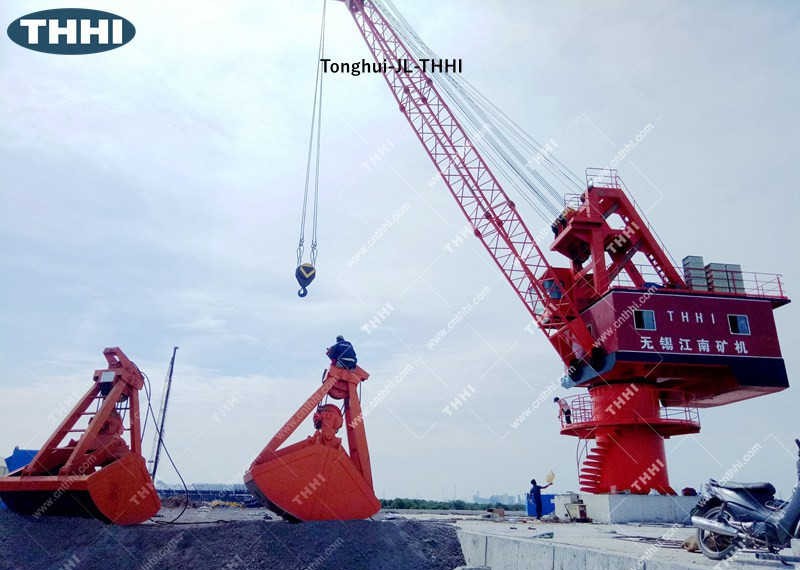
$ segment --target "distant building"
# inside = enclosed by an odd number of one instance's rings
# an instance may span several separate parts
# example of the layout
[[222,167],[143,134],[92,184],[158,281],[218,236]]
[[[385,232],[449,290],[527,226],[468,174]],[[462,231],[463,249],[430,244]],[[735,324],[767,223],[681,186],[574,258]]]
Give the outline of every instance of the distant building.
[[487,498],[480,496],[480,492],[478,490],[473,497],[473,502],[477,504],[493,504],[500,503],[505,505],[520,504],[525,504],[522,495],[498,494],[492,495]]
[[[244,484],[223,484],[195,483],[188,485],[188,493],[189,500],[196,502],[210,502],[215,500],[237,502],[250,506],[256,506],[260,503],[249,493]],[[169,485],[159,480],[156,485],[157,491],[159,495],[162,499],[173,497],[183,497],[187,495],[187,490],[181,485]]]

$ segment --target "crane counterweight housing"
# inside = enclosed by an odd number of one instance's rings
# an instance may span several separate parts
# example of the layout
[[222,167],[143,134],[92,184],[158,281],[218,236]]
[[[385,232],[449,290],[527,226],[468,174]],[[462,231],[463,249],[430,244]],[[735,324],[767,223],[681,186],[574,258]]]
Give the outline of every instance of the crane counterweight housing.
[[[391,0],[339,0],[345,2],[375,61],[414,61],[409,72],[388,65],[381,73],[398,105],[469,224],[531,316],[565,364],[564,386],[586,388],[588,393],[566,399],[572,414],[562,418],[562,434],[578,437],[585,451],[579,477],[582,490],[589,492],[673,493],[667,474],[663,438],[700,431],[698,408],[716,406],[786,389],[788,382],[772,311],[789,302],[779,275],[750,274],[708,266],[708,278],[699,283],[696,274],[676,267],[645,217],[637,210],[615,169],[589,169],[554,217],[552,251],[566,259],[566,267],[552,265],[493,170],[504,171],[506,181],[522,177],[529,188],[541,183],[544,189],[531,204],[536,210],[555,189],[525,162],[511,141],[522,140],[515,124],[461,80],[427,74],[418,62],[432,53],[393,6]],[[482,127],[490,115],[513,130],[509,138]],[[542,161],[564,171],[544,148],[534,162]]]

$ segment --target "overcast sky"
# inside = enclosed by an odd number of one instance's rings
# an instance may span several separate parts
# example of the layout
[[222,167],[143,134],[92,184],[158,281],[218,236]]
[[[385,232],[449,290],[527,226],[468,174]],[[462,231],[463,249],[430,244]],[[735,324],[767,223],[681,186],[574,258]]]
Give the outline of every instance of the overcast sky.
[[[531,477],[555,470],[557,491],[576,489],[575,438],[561,437],[550,397],[516,428],[512,425],[561,374],[559,361],[541,334],[527,332],[528,314],[476,239],[459,240],[466,222],[442,185],[429,186],[434,169],[379,76],[326,76],[321,188],[319,276],[306,300],[297,299],[293,276],[321,2],[316,0],[183,3],[91,1],[85,5],[121,14],[137,26],[136,38],[121,49],[90,56],[56,56],[28,51],[0,38],[0,272],[0,452],[38,447],[88,385],[104,346],[120,345],[161,387],[172,345],[180,345],[166,440],[187,481],[240,483],[242,473],[273,434],[318,385],[326,347],[339,332],[351,338],[370,377],[363,389],[376,490],[381,497],[471,498],[474,493],[524,492]],[[574,170],[607,165],[643,130],[646,135],[617,162],[621,175],[676,259],[691,254],[757,271],[783,272],[790,295],[798,290],[796,164],[800,91],[800,6],[795,2],[704,2],[396,0],[406,17],[431,47],[443,56],[464,59],[464,75],[538,139],[557,142],[556,155]],[[792,437],[799,436],[797,389],[702,413],[703,432],[667,441],[672,486],[698,486],[710,476],[722,476],[757,443],[762,448],[734,479],[773,480],[784,494],[794,485]],[[343,4],[330,3],[328,52],[335,60],[359,60],[369,54]],[[775,314],[791,382],[795,382],[800,328],[796,303]],[[5,0],[0,7],[0,23],[54,5],[41,0]],[[369,335],[361,327],[389,304],[389,317]],[[459,314],[464,317],[430,350],[426,344]],[[463,407],[449,415],[443,408],[467,390]],[[173,483],[177,477],[165,467],[160,478]],[[525,212],[537,232],[540,220]]]

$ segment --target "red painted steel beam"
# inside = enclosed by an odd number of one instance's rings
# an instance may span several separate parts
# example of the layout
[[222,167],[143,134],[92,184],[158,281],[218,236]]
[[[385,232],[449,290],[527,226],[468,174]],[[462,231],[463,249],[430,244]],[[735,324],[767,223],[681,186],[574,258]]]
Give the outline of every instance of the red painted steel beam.
[[403,113],[474,231],[538,325],[567,363],[571,358],[568,347],[579,344],[587,354],[593,345],[592,336],[578,315],[577,308],[567,303],[553,301],[544,289],[543,280],[552,270],[529,228],[456,117],[427,74],[422,71],[422,67],[386,19],[370,0],[351,0],[347,3],[356,24],[376,62],[405,60],[418,65],[410,74],[400,71],[390,64],[382,74]]

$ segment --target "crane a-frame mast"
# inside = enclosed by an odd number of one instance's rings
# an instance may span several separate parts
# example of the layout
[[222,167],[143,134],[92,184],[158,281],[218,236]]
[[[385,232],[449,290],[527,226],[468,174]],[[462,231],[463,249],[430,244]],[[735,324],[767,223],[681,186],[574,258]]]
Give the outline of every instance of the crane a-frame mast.
[[576,357],[575,350],[580,347],[582,355],[588,355],[594,341],[585,323],[579,318],[577,308],[559,294],[555,300],[545,288],[544,280],[554,274],[529,228],[463,127],[417,59],[407,47],[379,9],[369,0],[341,0],[346,2],[353,17],[376,62],[412,61],[410,74],[387,64],[382,74],[397,102],[474,231],[475,235],[488,251],[532,316],[567,364]]

